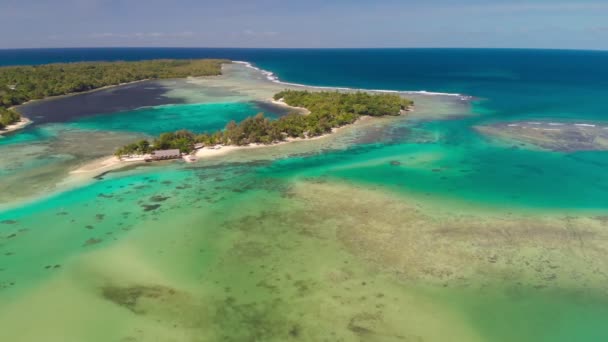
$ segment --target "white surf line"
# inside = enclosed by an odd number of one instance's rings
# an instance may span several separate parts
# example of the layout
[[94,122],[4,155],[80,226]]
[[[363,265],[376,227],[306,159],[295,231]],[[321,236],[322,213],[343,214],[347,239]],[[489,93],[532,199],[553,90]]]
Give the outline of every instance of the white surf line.
[[538,129],[534,127],[529,127],[522,124],[525,124],[537,127],[541,125],[547,125],[551,127],[556,127],[554,128],[540,128],[543,130],[547,130],[556,131],[561,130],[560,128],[565,126],[585,128],[593,128],[608,129],[608,126],[586,123],[570,123],[548,122],[529,121],[525,122],[513,123],[507,124],[508,127],[514,127],[527,128]]
[[318,86],[314,86],[302,84],[286,82],[281,81],[273,72],[262,69],[255,66],[252,63],[244,61],[233,61],[233,63],[244,65],[247,67],[258,71],[265,75],[267,79],[275,83],[292,86],[312,88],[315,89],[338,90],[351,91],[363,91],[385,93],[408,94],[435,96],[448,96],[459,97],[463,100],[469,100],[474,97],[471,96],[455,93],[430,92],[425,90],[415,91],[401,91],[381,89],[370,89],[356,88],[340,87]]

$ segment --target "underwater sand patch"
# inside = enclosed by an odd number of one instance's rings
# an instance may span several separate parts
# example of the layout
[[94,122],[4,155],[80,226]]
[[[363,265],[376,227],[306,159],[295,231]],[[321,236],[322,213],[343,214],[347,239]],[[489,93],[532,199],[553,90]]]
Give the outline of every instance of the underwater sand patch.
[[278,298],[273,300],[244,303],[239,303],[232,297],[228,297],[223,302],[216,305],[216,310],[213,317],[213,325],[217,327],[219,340],[226,341],[284,341],[295,338],[301,337],[303,333],[302,329],[298,322],[289,318],[289,304]]
[[155,284],[153,285],[130,285],[126,286],[108,285],[102,287],[100,295],[106,300],[129,311],[133,314],[148,321],[156,327],[164,327],[188,340],[196,340],[194,336],[203,336],[209,332],[203,329],[208,329],[209,316],[208,309],[200,300],[189,293],[169,286]]
[[238,241],[233,244],[231,249],[235,256],[246,260],[264,258],[270,254],[270,246],[264,243],[253,241]]

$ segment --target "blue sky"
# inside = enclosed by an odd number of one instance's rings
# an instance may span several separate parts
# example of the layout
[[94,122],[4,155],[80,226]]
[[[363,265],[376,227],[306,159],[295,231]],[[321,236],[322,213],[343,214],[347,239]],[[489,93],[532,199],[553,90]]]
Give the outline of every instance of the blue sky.
[[427,0],[423,1],[401,0],[298,0],[197,0],[0,0],[0,48],[130,46],[227,47],[510,47],[535,48],[608,49],[608,0],[526,0]]

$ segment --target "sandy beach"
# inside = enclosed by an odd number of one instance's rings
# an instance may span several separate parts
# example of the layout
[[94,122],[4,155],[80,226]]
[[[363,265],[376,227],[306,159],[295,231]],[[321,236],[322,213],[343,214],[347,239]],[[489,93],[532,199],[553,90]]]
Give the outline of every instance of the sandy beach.
[[127,157],[119,158],[115,156],[108,157],[104,157],[93,161],[82,166],[77,169],[70,172],[70,174],[88,174],[86,173],[97,174],[102,173],[121,168],[127,165],[132,165],[138,163],[144,163],[148,155],[143,155],[139,156]]
[[[333,129],[332,132],[318,136],[307,138],[288,138],[282,141],[271,144],[251,144],[242,146],[228,145],[218,145],[201,148],[189,154],[194,157],[194,161],[189,160],[188,155],[184,155],[184,157],[175,161],[198,162],[207,159],[219,157],[238,151],[263,148],[269,148],[290,143],[310,141],[326,138],[346,127],[352,126],[365,121],[371,120],[372,116],[362,116],[352,124]],[[77,175],[87,177],[94,177],[102,173],[117,170],[127,166],[145,163],[146,158],[150,155],[140,155],[136,156],[119,158],[115,156],[100,158],[84,165],[70,172],[71,175]]]
[[1,129],[0,130],[0,136],[9,133],[19,130],[24,128],[32,122],[31,120],[27,118],[22,116],[20,121],[14,124],[6,126],[5,128]]
[[307,109],[308,108],[291,106],[286,103],[285,103],[283,99],[276,100],[272,99],[270,102],[275,105],[288,108],[301,112],[305,114],[310,114],[310,111]]

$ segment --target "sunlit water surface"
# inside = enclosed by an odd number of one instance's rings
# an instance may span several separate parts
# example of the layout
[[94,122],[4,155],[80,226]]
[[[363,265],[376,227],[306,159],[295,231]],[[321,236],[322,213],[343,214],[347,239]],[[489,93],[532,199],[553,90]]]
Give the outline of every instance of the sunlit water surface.
[[[139,167],[112,173],[68,187],[63,185],[69,171],[95,158],[107,155],[123,142],[173,129],[214,130],[261,110],[276,118],[285,110],[259,103],[286,86],[267,81],[262,73],[234,64],[220,78],[165,82],[165,96],[177,104],[91,115],[74,120],[37,125],[0,140],[0,187],[5,208],[0,214],[0,336],[3,341],[211,341],[218,340],[401,341],[596,341],[608,338],[606,275],[608,180],[604,174],[608,160],[604,151],[553,152],[520,141],[483,135],[476,127],[503,121],[551,117],[551,110],[505,117],[493,99],[466,101],[454,96],[415,96],[417,111],[408,117],[367,120],[324,139],[243,151],[193,164],[170,163]],[[586,120],[598,120],[597,107],[588,106]],[[504,73],[487,74],[483,77],[504,79]],[[565,109],[555,113],[556,118],[568,117]]]

